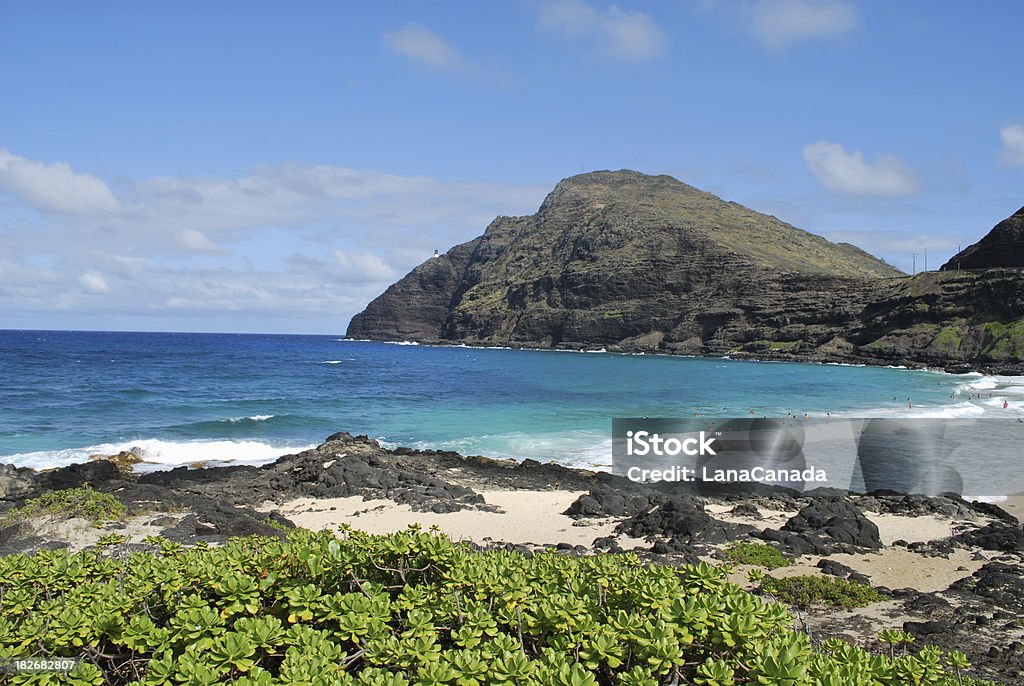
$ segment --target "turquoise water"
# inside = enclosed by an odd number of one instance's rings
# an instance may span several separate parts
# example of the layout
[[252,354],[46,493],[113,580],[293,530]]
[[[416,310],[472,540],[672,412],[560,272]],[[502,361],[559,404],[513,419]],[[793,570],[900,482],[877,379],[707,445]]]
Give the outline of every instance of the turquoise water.
[[610,461],[610,423],[614,416],[723,416],[808,414],[974,416],[1002,408],[1003,395],[1024,408],[1015,386],[987,378],[886,368],[774,363],[674,357],[405,345],[352,341],[326,336],[0,331],[0,461],[41,468],[83,461],[92,453],[110,453],[137,445],[153,466],[187,464],[198,461],[261,463],[286,452],[314,445],[333,432],[365,433],[389,444],[452,449],[467,453],[558,461],[600,467]]

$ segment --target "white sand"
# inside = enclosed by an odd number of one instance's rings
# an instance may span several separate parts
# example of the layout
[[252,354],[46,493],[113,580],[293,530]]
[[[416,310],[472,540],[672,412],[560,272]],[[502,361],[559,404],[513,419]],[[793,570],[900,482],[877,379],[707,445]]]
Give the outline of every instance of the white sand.
[[903,540],[909,543],[918,542],[925,542],[947,538],[960,531],[959,523],[949,519],[932,516],[921,516],[917,517],[865,512],[865,516],[878,527],[881,540],[884,545],[888,546],[897,540]]
[[729,514],[729,511],[735,507],[735,503],[726,504],[706,503],[705,508],[706,512],[716,519],[732,523],[748,524],[760,528],[779,528],[798,512],[796,510],[788,511],[781,511],[758,507],[762,518],[752,518]]
[[1024,494],[1016,494],[1008,497],[1006,500],[995,503],[1002,508],[1022,521],[1024,521]]
[[[866,512],[865,516],[878,526],[880,537],[884,545],[891,545],[893,541],[901,539],[909,543],[936,540],[949,537],[955,523],[948,519],[929,516],[920,517],[904,516]],[[781,528],[797,511],[777,511],[759,507],[762,519],[757,519],[728,514],[733,505],[708,503],[705,509],[712,516],[723,521],[753,525],[759,528]]]
[[[291,501],[280,507],[267,503],[267,509],[275,509],[299,526],[315,530],[333,529],[342,523],[375,534],[391,533],[416,522],[425,527],[435,526],[455,540],[468,540],[480,543],[495,541],[549,545],[561,543],[591,545],[595,538],[611,535],[619,519],[610,518],[575,520],[562,514],[581,493],[572,491],[488,491],[480,493],[488,504],[500,508],[500,512],[468,510],[442,514],[415,512],[407,505],[398,505],[388,500],[364,500],[360,497],[325,499],[304,498]],[[837,554],[829,558],[870,577],[872,584],[895,588],[911,587],[926,592],[944,590],[953,582],[976,571],[985,562],[972,560],[972,552],[957,549],[949,558],[929,557],[898,547],[889,547],[877,553]],[[958,522],[933,516],[918,517],[865,513],[879,527],[880,537],[886,546],[901,539],[909,543],[945,539]],[[764,527],[778,528],[795,513],[759,508],[763,519],[751,519],[727,514],[733,505],[707,503],[707,512],[718,519]],[[817,556],[804,556],[793,565],[772,571],[776,577],[819,573]],[[650,547],[646,541],[618,537],[623,548]],[[745,574],[749,567],[739,566],[732,580],[746,586]]]
[[[466,510],[450,513],[413,512],[409,505],[398,505],[388,500],[364,500],[359,496],[333,499],[304,498],[291,501],[276,509],[298,526],[314,530],[332,529],[343,523],[367,532],[377,534],[389,533],[406,528],[409,524],[418,523],[425,527],[436,526],[454,540],[467,540],[480,543],[490,540],[545,545],[562,543],[591,545],[594,539],[612,534],[618,520],[609,518],[576,520],[562,514],[583,492],[565,491],[517,491],[481,491],[487,504],[497,506],[502,512]],[[634,546],[639,542],[628,540],[619,543],[626,549]]]
[[[954,581],[969,576],[985,563],[972,560],[973,553],[965,550],[955,550],[948,559],[940,557],[930,557],[901,548],[887,548],[875,553],[835,554],[827,558],[869,576],[872,585],[887,587],[891,589],[912,588],[924,592],[944,591]],[[772,570],[772,576],[782,577],[820,573],[816,565],[819,558],[803,556],[789,567]]]
[[[954,581],[970,575],[983,565],[984,561],[972,561],[973,553],[956,549],[949,559],[927,556],[899,547],[888,547],[879,552],[855,554],[834,554],[828,558],[869,576],[873,585],[894,588],[914,588],[924,592],[944,590]],[[878,526],[880,538],[885,546],[890,546],[895,540],[903,540],[909,543],[947,539],[961,523],[953,520],[934,516],[915,517],[866,512],[865,516]],[[718,519],[738,523],[751,524],[760,528],[779,528],[796,512],[781,512],[760,508],[763,519],[750,519],[727,514],[732,505],[707,504],[706,510]],[[816,566],[820,556],[802,556],[790,567],[773,570],[771,574],[778,577],[823,574]],[[752,567],[740,564],[730,579],[735,583],[750,587],[745,575]]]

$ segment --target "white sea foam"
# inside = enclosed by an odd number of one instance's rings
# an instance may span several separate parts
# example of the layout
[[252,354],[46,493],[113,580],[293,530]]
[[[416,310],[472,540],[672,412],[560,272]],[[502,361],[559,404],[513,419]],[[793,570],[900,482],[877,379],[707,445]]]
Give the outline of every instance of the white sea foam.
[[[829,416],[835,418],[962,418],[982,417],[990,413],[979,404],[965,400],[965,401],[948,405],[937,406],[899,407],[884,407],[835,411],[830,412]],[[820,413],[811,413],[816,417],[825,416]]]
[[323,361],[319,363],[321,364],[334,365],[338,364],[342,364],[343,360],[326,360],[328,361]]
[[967,495],[963,495],[963,499],[969,502],[976,501],[990,503],[998,503],[1008,501],[1008,496],[1004,495],[981,495],[977,496]]
[[55,468],[88,461],[91,455],[110,455],[137,448],[144,461],[135,467],[138,472],[158,471],[179,466],[200,463],[209,466],[234,465],[257,465],[269,463],[283,455],[298,452],[316,446],[312,444],[284,443],[270,443],[252,440],[242,441],[214,440],[180,441],[170,441],[158,439],[142,439],[119,443],[106,443],[81,448],[23,453],[3,457],[1,461],[36,469]]
[[401,445],[412,448],[421,449],[451,450],[464,455],[482,455],[494,458],[509,458],[518,460],[531,459],[543,462],[556,462],[561,465],[608,472],[611,468],[612,442],[610,435],[601,432],[581,430],[573,430],[559,433],[538,434],[519,432],[479,435],[441,441],[397,441],[385,436],[377,436],[377,441],[386,449],[393,449]]
[[955,391],[956,396],[984,409],[985,413],[994,416],[1024,416],[1024,376],[983,376],[979,374],[972,374],[968,380],[958,386]]
[[274,418],[277,415],[254,415],[250,416],[243,416],[212,420],[215,422],[235,424],[246,422],[260,422],[267,421]]
[[972,380],[965,385],[967,388],[975,390],[990,390],[998,388],[1000,385],[999,381],[997,377],[986,376]]

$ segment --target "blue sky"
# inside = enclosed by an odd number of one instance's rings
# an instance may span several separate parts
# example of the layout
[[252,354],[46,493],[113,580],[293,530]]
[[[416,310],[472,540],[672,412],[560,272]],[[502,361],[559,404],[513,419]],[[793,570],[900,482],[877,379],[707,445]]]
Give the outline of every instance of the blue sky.
[[1019,28],[1024,22],[1021,2],[860,2],[853,0],[535,1],[479,2],[57,2],[8,0],[0,11],[0,328],[38,328],[342,333],[353,313],[425,257],[480,234],[495,214],[531,214],[557,180],[586,170],[627,168],[672,176],[834,240],[851,241],[909,272],[912,252],[935,267],[1024,204],[1024,95],[1020,88]]

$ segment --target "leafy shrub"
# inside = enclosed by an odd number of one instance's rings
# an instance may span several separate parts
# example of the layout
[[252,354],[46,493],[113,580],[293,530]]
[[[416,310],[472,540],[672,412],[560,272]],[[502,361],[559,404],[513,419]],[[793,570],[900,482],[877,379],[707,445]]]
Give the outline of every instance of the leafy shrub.
[[777,578],[766,576],[761,579],[760,592],[769,594],[781,602],[801,607],[817,603],[846,608],[862,607],[882,599],[881,593],[876,589],[868,585],[838,578],[812,575]]
[[126,513],[126,507],[112,495],[95,491],[88,483],[80,487],[47,492],[40,496],[29,500],[21,507],[10,511],[9,516],[15,519],[24,519],[32,516],[43,515],[86,518],[98,524],[119,519]]
[[551,551],[528,558],[510,551],[477,552],[446,537],[414,528],[384,537],[347,530],[340,536],[295,529],[286,540],[255,537],[230,540],[223,548],[187,548],[154,538],[152,550],[109,557],[99,548],[72,554],[62,549],[0,558],[0,664],[28,656],[85,656],[80,670],[59,679],[17,673],[4,675],[11,684],[51,683],[132,685],[341,686],[656,686],[673,683],[811,686],[815,684],[903,684],[908,673],[920,684],[950,685],[957,682],[933,651],[923,657],[872,655],[850,645],[835,653],[812,647],[782,605],[765,601],[727,582],[723,570],[704,564],[679,568],[641,564],[635,555],[563,556]]
[[776,548],[768,544],[751,542],[734,544],[723,551],[726,559],[731,562],[738,564],[752,565],[769,569],[769,570],[788,566],[792,563]]

